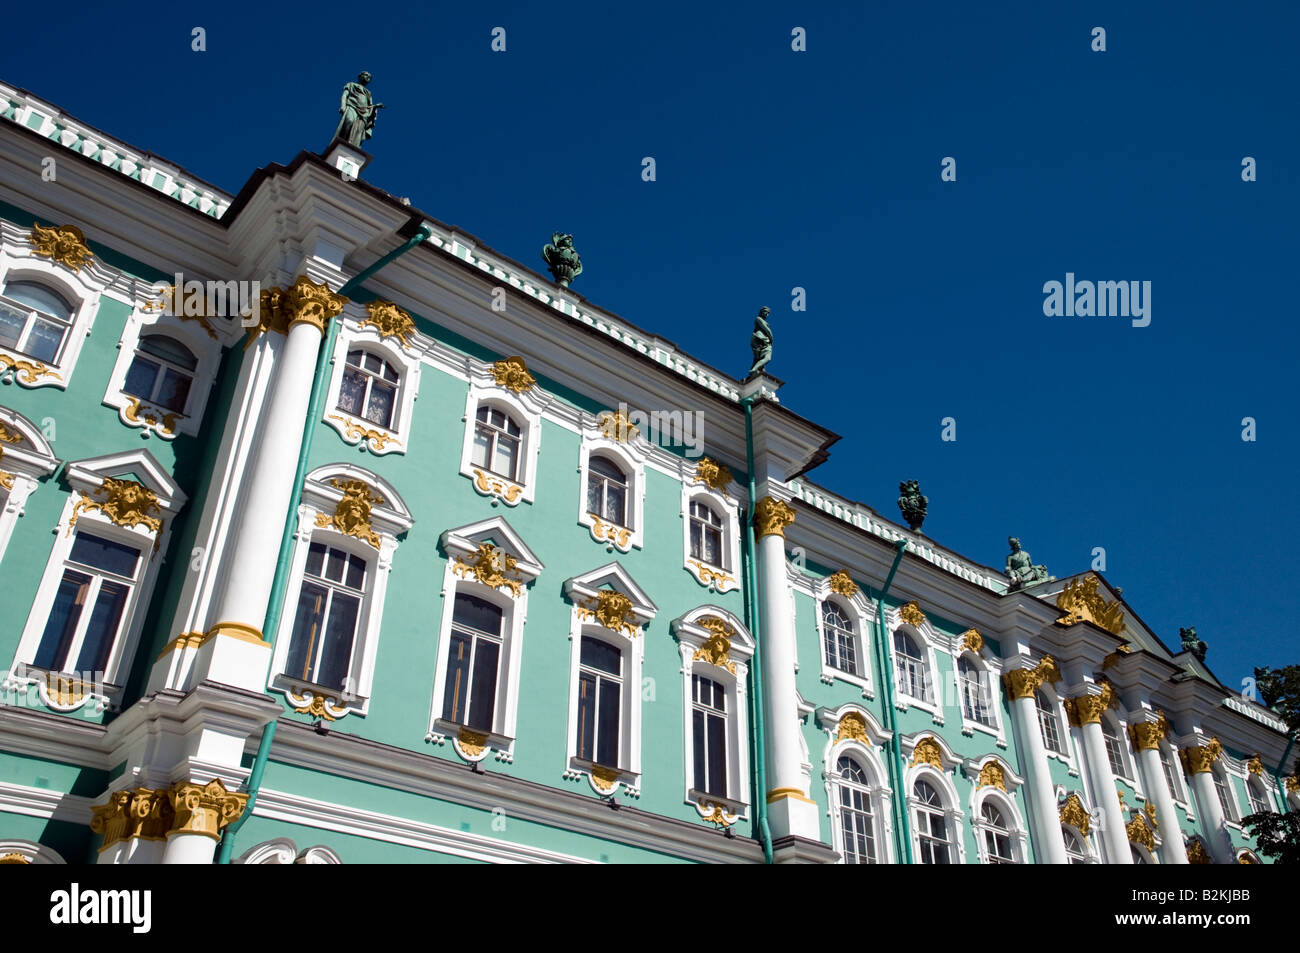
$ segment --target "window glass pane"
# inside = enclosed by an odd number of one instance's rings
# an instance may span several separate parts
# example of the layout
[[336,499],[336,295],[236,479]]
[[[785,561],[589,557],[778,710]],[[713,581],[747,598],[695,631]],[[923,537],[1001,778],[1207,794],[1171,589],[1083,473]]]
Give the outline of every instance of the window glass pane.
[[626,489],[613,483],[606,483],[606,510],[604,518],[621,526],[628,526],[625,509]]
[[502,610],[495,605],[472,595],[461,593],[456,596],[453,613],[453,622],[483,632],[497,636],[501,634]]
[[706,714],[697,708],[692,710],[693,748],[693,787],[699,791],[708,791],[707,764],[707,747],[705,725]]
[[709,782],[708,793],[716,794],[725,797],[727,793],[726,776],[726,722],[724,718],[714,715],[709,715],[707,724],[708,740],[708,762]]
[[468,676],[472,641],[469,636],[453,631],[451,637],[447,669],[444,687],[444,702],[442,718],[454,723],[461,723],[465,706],[465,697],[468,691]]
[[324,544],[311,542],[306,567],[306,572],[311,575],[321,577],[326,548]]
[[350,555],[348,559],[348,574],[346,582],[349,587],[360,590],[364,585],[366,562],[363,558],[355,555]]
[[0,344],[15,350],[26,326],[28,312],[0,300]]
[[491,731],[493,726],[499,643],[486,639],[477,639],[473,667],[473,684],[470,700],[470,713],[467,725],[471,728],[481,731]]
[[12,300],[48,315],[68,320],[72,317],[72,307],[60,294],[45,286],[34,282],[22,281],[12,281],[5,286],[3,294]]
[[580,664],[617,676],[621,674],[621,651],[616,647],[602,640],[584,636],[581,643]]
[[359,609],[359,599],[336,590],[332,596],[324,642],[322,648],[318,673],[315,682],[323,687],[334,688],[344,688],[348,672]]
[[590,761],[595,761],[594,739],[595,735],[596,689],[597,676],[580,672],[578,690],[578,716],[577,757]]
[[323,627],[327,593],[325,588],[310,582],[303,582],[294,623],[286,669],[286,674],[292,677],[310,680],[312,659],[316,654]]
[[698,520],[692,520],[690,527],[690,554],[691,558],[703,560],[703,543],[702,536],[703,528]]
[[373,381],[369,401],[365,416],[366,419],[380,426],[387,428],[391,426],[396,390],[390,385],[380,381]]
[[61,326],[37,319],[32,325],[24,349],[25,353],[29,354],[39,361],[47,363],[54,363],[57,359],[62,342],[65,329]]
[[490,456],[493,437],[493,433],[485,426],[476,425],[471,454],[471,461],[473,465],[491,470]]
[[589,459],[589,468],[592,472],[619,483],[625,483],[625,478],[622,472],[614,463],[603,457],[593,457]]
[[130,578],[134,576],[139,557],[139,551],[130,546],[102,538],[87,532],[78,532],[70,552],[69,559],[84,566]]
[[589,475],[587,487],[587,511],[600,517],[604,518],[604,506],[603,502],[605,481],[594,473]]
[[91,577],[66,569],[57,591],[44,632],[33,662],[34,667],[59,671],[64,668],[67,653],[71,646],[84,604],[88,595]]
[[133,360],[125,379],[123,386],[123,391],[128,394],[146,400],[152,399],[153,388],[160,366],[147,358],[137,355]]
[[328,551],[326,569],[324,577],[332,581],[343,582],[347,554],[331,547]]
[[137,350],[163,359],[179,367],[192,371],[197,368],[197,360],[190,350],[175,339],[163,334],[153,334],[141,338],[137,346]]
[[183,413],[185,408],[192,381],[190,377],[180,372],[168,368],[163,371],[161,384],[154,402],[164,409]]
[[597,726],[597,763],[616,768],[619,762],[620,687],[617,682],[607,679],[599,679],[599,722]]
[[491,469],[500,475],[512,480],[517,480],[517,468],[516,464],[518,449],[518,441],[514,438],[503,435],[498,435],[496,445],[496,451]]
[[345,372],[341,384],[338,405],[338,409],[354,416],[360,416],[365,392],[365,376],[349,367]]
[[119,583],[105,580],[101,584],[75,667],[78,672],[103,672],[112,649],[126,605],[129,588]]

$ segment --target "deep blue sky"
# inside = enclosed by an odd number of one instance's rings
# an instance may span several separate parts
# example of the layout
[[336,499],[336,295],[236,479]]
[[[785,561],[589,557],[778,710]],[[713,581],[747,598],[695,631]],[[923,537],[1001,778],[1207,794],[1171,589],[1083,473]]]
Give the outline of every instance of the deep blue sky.
[[[896,3],[751,3],[717,12],[705,4],[499,4],[399,10],[390,5],[186,3],[184,13],[62,8],[54,30],[46,7],[22,3],[8,13],[1,77],[234,193],[256,167],[324,147],[336,126],[339,89],[364,67],[383,103],[366,178],[532,267],[554,228],[573,232],[586,269],[574,290],[737,377],[748,369],[751,318],[761,303],[772,307],[782,402],[845,436],[813,479],[896,519],[897,481],[917,477],[931,500],[926,534],[974,559],[1000,567],[1010,532],[1058,576],[1088,568],[1093,546],[1106,547],[1108,576],[1169,645],[1188,624],[1210,643],[1209,665],[1231,686],[1256,665],[1300,662],[1294,630],[1297,441],[1296,221],[1300,210],[1299,5],[1292,3]],[[1042,285],[1071,271],[1088,280],[1151,280],[1152,324],[1134,329],[1125,318],[1044,317]],[[941,157],[957,158],[957,182],[939,182]],[[790,313],[793,286],[807,288],[808,312]],[[492,27],[507,28],[507,52],[490,52]],[[207,52],[190,51],[191,27],[207,29]],[[1242,157],[1258,160],[1258,182],[1241,182]],[[790,51],[792,27],[807,29],[807,53]],[[940,420],[957,418],[957,442],[940,441]],[[658,181],[641,181],[641,157],[657,159]],[[1090,51],[1092,27],[1107,29],[1107,52]],[[1258,441],[1241,441],[1244,416],[1257,419]]]

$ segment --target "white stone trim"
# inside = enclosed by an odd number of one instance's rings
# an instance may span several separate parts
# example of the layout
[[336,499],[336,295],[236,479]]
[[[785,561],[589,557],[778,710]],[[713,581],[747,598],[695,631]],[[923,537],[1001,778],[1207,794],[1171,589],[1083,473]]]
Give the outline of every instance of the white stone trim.
[[[913,856],[917,861],[921,857],[919,827],[917,821],[917,813],[920,803],[914,793],[916,781],[923,779],[932,784],[938,791],[943,804],[951,862],[955,864],[966,864],[965,842],[963,821],[965,816],[958,805],[960,801],[955,787],[949,778],[946,770],[941,772],[928,764],[917,764],[905,770],[904,779],[906,803],[910,819],[909,825]],[[934,734],[946,756],[950,754],[943,739]],[[913,743],[921,738],[930,736],[931,732],[923,732],[911,739]]]
[[[494,506],[503,503],[512,507],[523,501],[531,503],[535,500],[537,485],[537,465],[541,442],[541,413],[536,401],[513,393],[504,387],[497,386],[488,373],[490,385],[477,375],[470,380],[463,419],[463,437],[459,474],[469,479],[478,495],[491,497]],[[477,411],[484,403],[506,413],[520,428],[520,441],[517,480],[513,482],[502,476],[475,466],[472,459]]]
[[[404,454],[409,450],[413,429],[414,405],[419,393],[421,360],[391,338],[385,338],[375,327],[362,327],[360,321],[351,312],[358,307],[350,303],[338,320],[341,324],[330,361],[331,368],[321,420],[336,431],[348,446],[361,446],[378,456],[391,453]],[[391,426],[386,428],[364,418],[344,412],[338,405],[348,352],[354,349],[359,349],[375,355],[392,365],[398,371],[399,379]]]
[[[812,597],[815,627],[817,635],[821,682],[830,685],[839,680],[857,687],[862,698],[872,700],[875,696],[874,654],[871,650],[876,626],[876,607],[860,587],[851,597],[830,591],[830,575],[814,580],[799,572],[795,566],[787,561],[787,576],[799,576],[804,588]],[[825,628],[823,616],[823,604],[829,601],[845,613],[854,626],[855,650],[863,674],[854,674],[831,666],[826,649]]]
[[34,423],[16,411],[0,405],[0,421],[11,432],[21,436],[18,443],[0,442],[0,480],[13,483],[10,487],[0,486],[0,563],[2,561],[18,519],[24,514],[26,502],[41,480],[51,476],[59,463],[43,433]]
[[[644,501],[646,482],[644,457],[633,447],[634,437],[625,444],[603,436],[594,424],[584,429],[580,445],[578,467],[578,523],[588,528],[593,540],[604,544],[607,552],[619,551],[624,553],[643,547],[644,533]],[[613,461],[622,470],[628,481],[626,504],[629,526],[606,529],[610,524],[594,519],[587,507],[588,469],[591,456],[603,456]]]
[[[919,627],[902,621],[899,607],[885,609],[887,644],[885,648],[889,653],[897,688],[895,705],[901,710],[914,707],[930,712],[935,725],[942,726],[945,722],[941,693],[942,683],[939,677],[935,644],[941,640],[947,641],[933,627],[927,618]],[[918,698],[901,690],[893,636],[900,630],[904,631],[921,648],[927,668],[924,675],[931,697],[927,699]]]
[[979,864],[989,863],[985,832],[991,828],[981,815],[984,802],[992,799],[1001,810],[1009,826],[1008,832],[1012,848],[1014,863],[1025,864],[1029,862],[1027,824],[1012,795],[1001,791],[994,786],[989,785],[973,790],[970,803],[973,833],[975,837]]
[[[954,640],[952,655],[953,666],[952,675],[957,692],[957,703],[962,725],[961,730],[964,735],[971,736],[976,732],[992,736],[999,748],[1007,748],[1005,719],[1002,710],[1002,663],[985,644],[978,654],[963,646],[960,638]],[[988,689],[988,709],[992,721],[991,725],[968,719],[966,715],[959,666],[961,658],[969,658],[984,675]]]
[[[738,502],[728,494],[699,483],[692,484],[688,478],[682,480],[681,506],[680,514],[682,525],[683,551],[683,566],[698,583],[714,592],[725,593],[739,588],[741,575],[740,566],[740,542],[741,524]],[[703,502],[722,519],[723,566],[711,566],[693,558],[690,550],[691,502]]]

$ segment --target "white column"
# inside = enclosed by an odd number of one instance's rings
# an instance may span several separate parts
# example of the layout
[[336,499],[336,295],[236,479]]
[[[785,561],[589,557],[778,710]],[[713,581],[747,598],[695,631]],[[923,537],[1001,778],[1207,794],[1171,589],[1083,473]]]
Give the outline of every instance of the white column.
[[1019,750],[1023,753],[1028,793],[1029,819],[1036,859],[1039,863],[1066,864],[1068,859],[1045,747],[1042,740],[1034,694],[1042,679],[1037,670],[1018,669],[1006,673],[1005,682],[1011,700],[1012,720]]
[[1164,773],[1159,746],[1166,732],[1164,720],[1139,722],[1133,725],[1131,730],[1137,757],[1144,780],[1148,798],[1155,806],[1157,813],[1157,823],[1162,840],[1159,849],[1160,861],[1166,864],[1187,864],[1188,860],[1181,830],[1177,820],[1173,799]]
[[1212,767],[1222,751],[1217,739],[1211,739],[1206,745],[1182,748],[1182,753],[1187,775],[1192,783],[1201,830],[1214,863],[1229,864],[1235,862],[1235,854],[1222,805],[1216,787]]
[[789,593],[785,567],[784,528],[794,521],[794,512],[787,504],[769,496],[758,501],[753,518],[757,535],[760,637],[764,721],[765,725],[768,823],[774,839],[791,834],[815,840],[820,838],[819,810],[804,788],[795,678],[795,634],[789,607]]
[[1107,862],[1113,864],[1132,864],[1132,855],[1114,776],[1111,770],[1100,721],[1100,711],[1105,707],[1095,701],[1103,696],[1085,695],[1071,700],[1079,716],[1085,764],[1091,784],[1095,805],[1103,812],[1102,839],[1106,847]]

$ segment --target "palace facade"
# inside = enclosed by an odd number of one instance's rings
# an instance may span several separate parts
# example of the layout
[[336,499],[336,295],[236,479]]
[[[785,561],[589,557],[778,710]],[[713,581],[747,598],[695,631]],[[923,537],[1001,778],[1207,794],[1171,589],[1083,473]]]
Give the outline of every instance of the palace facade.
[[233,196],[26,93],[0,84],[0,715],[0,863],[677,862],[1069,863],[1259,863],[1240,818],[1300,806],[1295,777],[1274,777],[1288,740],[1280,718],[1217,681],[1195,647],[1171,651],[1103,577],[1089,572],[1020,584],[811,481],[837,436],[780,402],[780,381],[761,372],[739,381],[364,181],[366,154],[344,142],[260,169]]

